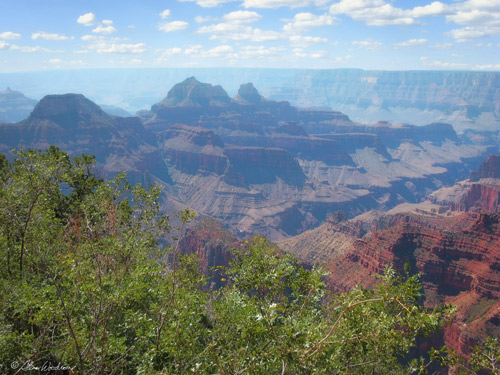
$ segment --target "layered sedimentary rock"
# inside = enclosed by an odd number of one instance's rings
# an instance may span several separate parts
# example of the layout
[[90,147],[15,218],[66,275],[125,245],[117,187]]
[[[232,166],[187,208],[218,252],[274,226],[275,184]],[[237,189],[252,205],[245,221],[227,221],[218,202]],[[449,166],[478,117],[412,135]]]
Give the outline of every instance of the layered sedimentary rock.
[[484,210],[494,212],[499,211],[500,199],[500,156],[496,155],[491,155],[479,166],[478,170],[471,172],[469,179],[460,182],[451,187],[441,189],[432,193],[429,197],[433,202],[443,205],[447,205],[452,209],[462,211],[475,211]]
[[[171,197],[200,212],[217,218],[241,235],[257,231],[275,239],[296,234],[320,223],[333,211],[343,208],[350,218],[371,208],[389,208],[404,202],[417,202],[434,190],[469,174],[469,165],[475,165],[483,154],[486,147],[461,141],[450,125],[438,123],[421,127],[383,122],[370,126],[353,123],[344,114],[333,111],[296,109],[286,102],[274,102],[263,97],[251,83],[241,85],[237,95],[232,100],[221,87],[199,82],[192,77],[172,87],[166,98],[141,115],[147,127],[158,135],[164,156],[172,174],[176,193]],[[192,129],[196,128],[197,137],[211,139],[217,135],[219,144],[202,145],[190,140],[188,127],[184,127],[182,135],[177,124],[180,120]]]
[[157,143],[155,135],[144,128],[139,119],[134,117],[124,118],[110,116],[94,103],[79,94],[48,95],[38,103],[28,118],[18,123],[1,125],[0,132],[2,141],[1,150],[7,154],[12,148],[26,148],[43,149],[51,145],[55,145],[72,155],[86,154],[95,155],[101,172],[105,175],[113,175],[126,170],[129,174],[129,178],[133,181],[140,182],[150,181],[154,176],[163,181],[170,181],[167,169],[158,151]]
[[29,115],[37,103],[37,101],[33,99],[29,98],[25,96],[21,93],[7,88],[6,90],[0,91],[0,123],[4,122],[7,123],[14,123],[22,120],[29,116]]
[[[380,120],[421,125],[438,121],[450,123],[460,132],[467,128],[499,130],[500,72],[434,71],[373,71],[358,69],[271,69],[237,68],[228,69],[198,68],[195,75],[203,82],[216,82],[232,93],[236,93],[240,82],[252,82],[265,97],[276,100],[286,100],[296,107],[330,109],[344,112],[353,120],[364,123],[375,123]],[[137,70],[139,69],[53,71],[50,75],[45,72],[0,73],[0,87],[16,85],[18,90],[32,93],[38,98],[50,93],[65,92],[70,82],[73,91],[93,94],[98,102],[119,105],[131,111],[150,105],[165,96],[166,90],[192,73],[193,69],[183,68]]]
[[239,242],[238,238],[223,228],[219,222],[211,218],[206,218],[201,219],[195,226],[188,228],[179,243],[179,250],[185,254],[195,254],[200,261],[200,270],[206,275],[210,277],[209,283],[212,288],[216,288],[221,285],[221,277],[223,274],[218,267],[227,267],[232,256],[231,248],[238,246]]
[[500,308],[500,218],[497,214],[477,213],[464,213],[455,217],[434,219],[401,215],[398,219],[399,223],[387,229],[373,233],[368,237],[354,241],[351,249],[331,263],[328,268],[331,273],[328,279],[329,287],[338,290],[347,290],[358,284],[370,287],[377,282],[371,275],[382,273],[386,266],[392,265],[401,272],[406,262],[411,265],[412,271],[420,273],[425,295],[425,304],[430,307],[444,303],[451,303],[458,307],[457,317],[450,327],[446,327],[444,333],[445,343],[462,354],[467,354],[473,344],[486,334],[496,337],[500,332],[498,325],[493,324]]
[[405,202],[419,202],[430,192],[470,175],[469,171],[491,147],[460,139],[450,125],[434,124],[421,127],[383,122],[370,126],[352,123],[347,116],[335,111],[298,109],[285,102],[277,102],[264,98],[251,83],[243,84],[235,97],[231,99],[223,88],[190,78],[172,87],[166,98],[140,114],[143,122],[135,118],[121,118],[108,115],[93,103],[78,95],[49,96],[43,99],[27,120],[19,123],[0,127],[4,152],[19,146],[42,148],[52,143],[70,152],[95,154],[104,172],[130,171],[135,181],[145,181],[147,175],[164,186],[166,207],[188,207],[203,215],[213,216],[241,236],[259,232],[277,240],[320,225],[334,210],[344,210],[350,218],[374,208],[388,209]]
[[500,74],[496,72],[428,71],[367,71],[359,69],[336,69],[338,70],[298,71],[290,75],[284,83],[267,92],[268,97],[284,99],[300,106],[308,105],[325,106],[342,111],[358,122],[373,123],[382,120],[398,122],[409,122],[420,125],[438,121],[452,123],[456,130],[462,131],[468,128],[493,130],[500,128],[500,96],[498,88],[500,84]]
[[[500,179],[494,178],[498,170],[499,157],[491,156],[475,171],[471,173],[471,181],[463,181],[450,188],[443,189],[431,195],[431,200],[417,204],[403,204],[387,212],[369,212],[349,220],[342,215],[335,215],[319,227],[278,243],[281,249],[296,254],[304,263],[321,264],[329,270],[328,284],[331,289],[345,291],[359,284],[368,287],[373,287],[377,282],[373,275],[383,273],[385,268],[391,264],[401,273],[408,263],[412,273],[420,273],[425,297],[424,302],[429,307],[450,302],[458,307],[457,317],[450,326],[446,327],[441,338],[449,347],[464,355],[486,335],[495,336],[499,335],[498,313],[500,306],[500,216],[497,212],[500,184]],[[441,345],[438,339],[434,344]]]

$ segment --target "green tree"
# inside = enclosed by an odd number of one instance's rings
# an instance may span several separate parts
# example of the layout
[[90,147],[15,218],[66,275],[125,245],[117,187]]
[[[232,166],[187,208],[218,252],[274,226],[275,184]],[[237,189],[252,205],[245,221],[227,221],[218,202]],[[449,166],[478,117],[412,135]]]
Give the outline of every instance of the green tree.
[[419,365],[415,367],[415,372],[422,374],[428,374],[427,368],[435,362],[439,363],[444,366],[451,369],[453,374],[460,375],[500,375],[500,343],[498,338],[486,337],[481,345],[478,345],[473,348],[468,358],[464,358],[453,351],[445,347],[438,350],[434,349],[430,351],[430,362],[421,361]]
[[[159,213],[159,188],[130,187],[121,175],[106,183],[92,174],[93,159],[84,155],[73,160],[53,146],[45,152],[35,151],[18,152],[12,164],[2,158],[0,205],[1,264],[0,299],[0,361],[3,372],[15,372],[14,367],[23,365],[40,368],[46,364],[54,366],[60,363],[72,367],[80,374],[135,373],[139,370],[164,369],[181,372],[186,358],[192,357],[195,339],[204,332],[199,326],[203,315],[205,294],[201,292],[200,285],[203,281],[193,258],[167,255],[172,249],[159,244],[170,231],[168,218]],[[189,211],[181,216],[181,223],[191,219]]]
[[409,368],[403,365],[401,360],[415,344],[416,338],[439,329],[452,310],[449,306],[428,310],[419,305],[421,287],[417,276],[403,278],[397,275],[393,269],[388,268],[376,290],[355,289],[347,293],[330,295],[322,281],[323,272],[319,269],[305,270],[292,256],[278,252],[265,239],[257,237],[235,252],[235,260],[227,271],[228,283],[218,294],[213,304],[213,331],[211,343],[207,352],[210,356],[206,363],[212,365],[206,372],[224,374],[245,373],[258,374],[281,373],[301,374],[364,373],[371,374],[408,373]]
[[204,292],[205,277],[199,272],[198,259],[180,254],[178,242],[185,226],[194,216],[190,211],[182,211],[174,221],[179,224],[171,231],[169,218],[160,211],[158,187],[130,186],[122,174],[107,182],[93,175],[94,158],[85,155],[73,159],[53,146],[45,152],[29,150],[16,153],[12,163],[0,156],[0,372],[13,374],[46,366],[68,366],[77,374],[333,374],[374,374],[407,373],[411,370],[401,360],[415,344],[416,337],[439,329],[452,310],[447,306],[428,311],[418,304],[421,286],[417,276],[400,276],[388,268],[376,290],[355,289],[347,293],[331,294],[325,287],[322,269],[306,269],[292,256],[278,251],[265,239],[257,236],[234,251],[234,260],[225,271],[226,285],[217,291]]

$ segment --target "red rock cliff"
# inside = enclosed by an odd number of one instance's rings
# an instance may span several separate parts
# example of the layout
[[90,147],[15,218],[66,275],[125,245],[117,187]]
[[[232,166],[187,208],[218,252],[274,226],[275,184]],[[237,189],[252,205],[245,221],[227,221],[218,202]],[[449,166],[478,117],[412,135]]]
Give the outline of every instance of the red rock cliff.
[[[382,273],[387,265],[392,264],[401,272],[406,261],[411,264],[412,271],[421,273],[427,305],[432,306],[443,303],[450,303],[458,306],[458,311],[456,319],[451,326],[445,328],[444,342],[459,353],[466,355],[477,340],[486,334],[498,334],[499,329],[498,324],[493,324],[500,309],[500,218],[499,214],[476,213],[471,212],[453,217],[443,218],[415,217],[407,222],[401,222],[387,229],[377,232],[366,238],[355,241],[352,250],[328,266],[331,273],[327,281],[330,287],[337,290],[348,290],[357,284],[373,286],[376,281],[371,275]],[[399,220],[404,221],[401,215]]]

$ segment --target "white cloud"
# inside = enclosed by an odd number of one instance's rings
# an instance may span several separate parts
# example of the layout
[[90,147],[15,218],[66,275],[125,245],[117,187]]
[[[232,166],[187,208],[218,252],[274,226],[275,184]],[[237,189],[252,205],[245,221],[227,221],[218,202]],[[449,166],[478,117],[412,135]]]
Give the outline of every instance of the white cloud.
[[178,1],[185,2],[196,2],[197,4],[198,5],[205,8],[216,7],[222,4],[237,1],[235,0],[180,0]]
[[86,26],[93,26],[97,25],[92,31],[93,33],[102,34],[112,34],[118,30],[113,26],[113,21],[107,19],[100,21],[97,20],[95,14],[91,13],[87,13],[77,18],[77,22]]
[[465,27],[451,30],[449,34],[458,42],[464,42],[471,41],[472,39],[498,35],[500,34],[500,0],[469,0],[456,5],[457,9],[456,13],[445,16],[447,21],[455,23]]
[[17,50],[21,52],[29,53],[40,52],[54,53],[55,52],[64,52],[61,50],[54,50],[38,46],[21,46],[13,45],[9,48],[12,50]]
[[159,49],[154,52],[157,53],[161,53],[162,56],[169,56],[182,54],[183,50],[181,48],[177,47],[171,47],[173,48],[163,49]]
[[92,26],[96,24],[96,15],[90,12],[80,16],[77,20],[77,22],[85,26]]
[[233,24],[244,24],[253,23],[258,21],[262,18],[261,17],[258,13],[251,11],[243,11],[239,10],[230,13],[223,16],[225,22]]
[[163,49],[159,49],[155,51],[155,54],[160,54],[160,56],[156,59],[156,63],[160,64],[167,63],[171,61],[172,56],[176,56],[181,55],[183,54],[183,50],[181,48],[177,47],[172,47],[174,48]]
[[352,42],[353,45],[363,49],[370,50],[375,50],[379,49],[382,45],[382,43],[377,41],[371,40],[366,40],[362,41],[356,41]]
[[283,36],[281,33],[269,30],[263,30],[255,28],[256,29],[253,29],[250,41],[255,42],[264,42],[278,40],[283,38]]
[[452,13],[452,7],[438,1],[435,1],[428,5],[415,7],[411,9],[404,9],[395,7],[384,0],[341,0],[330,6],[330,13],[335,15],[340,14],[345,14],[356,20],[364,21],[367,25],[374,26],[403,25],[411,25],[417,23],[416,19],[426,17],[443,15]]
[[21,34],[16,33],[12,32],[4,32],[0,33],[0,39],[12,40],[16,39],[20,39],[22,38]]
[[4,41],[0,41],[0,51],[3,50],[7,50],[11,48],[11,45],[8,43]]
[[500,70],[500,64],[486,64],[484,65],[477,65],[473,68],[480,70],[488,70],[486,71],[493,70]]
[[94,50],[99,53],[105,53],[128,54],[138,54],[146,52],[147,48],[145,43],[130,44],[122,43],[112,43],[105,41],[98,41],[89,45],[88,48]]
[[328,52],[323,50],[310,53],[306,53],[303,48],[295,48],[293,51],[295,56],[301,58],[306,58],[321,59],[325,58],[329,56]]
[[243,6],[246,8],[271,8],[288,7],[293,8],[313,6],[321,6],[325,5],[332,0],[244,0]]
[[202,45],[193,45],[186,49],[185,50],[184,52],[188,55],[194,55],[199,54],[203,47]]
[[194,45],[184,50],[184,54],[195,57],[204,58],[216,58],[233,59],[238,57],[238,56],[232,46],[226,45],[222,45],[206,50],[204,50],[202,45]]
[[86,54],[90,52],[87,50],[76,50],[72,52],[75,54]]
[[431,46],[431,48],[437,49],[440,50],[448,50],[453,48],[453,44],[451,43],[447,43],[447,42],[445,43],[437,43]]
[[343,57],[339,56],[334,58],[335,59],[329,60],[332,61],[334,63],[345,63],[353,57],[351,55],[347,55]]
[[306,48],[312,46],[310,45],[319,44],[323,44],[328,42],[327,38],[318,37],[306,36],[294,35],[289,38],[290,41],[293,45],[302,47]]
[[484,48],[482,47],[489,48],[490,48],[494,46],[493,43],[477,43],[475,46],[479,48]]
[[163,19],[167,19],[171,14],[171,11],[168,9],[166,9],[163,11],[158,15]]
[[62,63],[62,60],[60,59],[51,59],[50,58],[49,63],[54,64],[58,64]]
[[172,22],[160,24],[158,27],[158,29],[165,32],[169,32],[178,31],[186,29],[189,25],[190,24],[184,21],[172,21]]
[[335,18],[331,16],[326,14],[322,15],[315,15],[311,13],[306,12],[302,12],[295,15],[293,19],[282,28],[288,32],[300,32],[308,29],[313,27],[317,27],[330,25],[334,25]]
[[320,50],[322,51],[317,51],[310,54],[310,57],[316,59],[324,58],[328,57],[329,53],[326,51]]
[[204,23],[217,20],[216,19],[216,18],[208,16],[204,17],[202,16],[198,16],[194,18],[194,19],[196,23]]
[[262,42],[276,40],[284,38],[282,34],[274,31],[267,31],[243,25],[227,23],[221,23],[213,25],[205,26],[198,29],[198,33],[204,34],[211,34],[210,39],[231,40],[247,40],[255,42]]
[[68,36],[52,33],[47,33],[42,31],[42,32],[33,33],[31,37],[32,39],[57,40],[62,40],[75,39],[72,37],[66,37]]
[[421,57],[420,60],[423,66],[436,67],[444,69],[465,69],[470,68],[467,64],[454,62],[445,62],[437,60],[431,60],[427,57]]
[[92,32],[100,34],[111,34],[117,31],[117,29],[111,25],[107,26],[104,26],[100,25],[98,26],[92,30]]
[[309,54],[305,53],[303,48],[295,48],[293,51],[295,56],[297,57],[304,58],[302,57],[307,57],[308,55]]
[[208,50],[202,53],[203,57],[222,58],[230,58],[234,51],[232,47],[228,45],[222,45]]
[[472,39],[485,37],[497,34],[500,32],[500,29],[496,28],[484,27],[474,27],[469,26],[459,29],[453,29],[448,33],[458,42],[467,42]]
[[487,24],[496,24],[500,23],[500,13],[491,11],[474,9],[469,11],[459,11],[455,14],[447,16],[446,19],[455,23],[462,25],[466,25],[479,26]]
[[255,42],[261,42],[277,40],[284,38],[283,34],[275,31],[267,30],[263,30],[249,26],[248,24],[259,21],[261,17],[258,13],[251,11],[234,11],[223,16],[224,22],[200,27],[197,32],[201,34],[211,34],[210,39],[214,40],[218,39],[226,41],[229,40],[247,40]]
[[410,10],[409,14],[416,18],[420,18],[433,16],[437,16],[449,14],[452,12],[452,7],[448,5],[442,3],[438,1],[435,1],[425,6],[418,6]]
[[423,38],[419,39],[411,39],[404,42],[399,43],[395,43],[394,46],[397,48],[404,47],[419,46],[424,45],[429,41],[426,39]]
[[346,14],[356,20],[364,21],[367,25],[376,26],[399,25],[409,25],[415,23],[414,19],[407,14],[403,9],[393,7],[391,4],[386,3],[382,0],[341,0],[341,1],[330,6],[330,14]]
[[238,51],[238,55],[242,58],[247,59],[262,59],[272,57],[276,57],[281,55],[281,52],[286,51],[286,48],[282,47],[276,47],[254,46],[245,46]]

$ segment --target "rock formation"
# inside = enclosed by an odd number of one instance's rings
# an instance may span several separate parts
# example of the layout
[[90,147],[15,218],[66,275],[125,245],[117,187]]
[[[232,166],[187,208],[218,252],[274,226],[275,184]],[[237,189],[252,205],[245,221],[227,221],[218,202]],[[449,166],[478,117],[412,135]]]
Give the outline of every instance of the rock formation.
[[388,209],[405,202],[419,202],[429,193],[468,175],[471,166],[475,166],[484,155],[485,147],[472,142],[462,141],[448,124],[433,124],[421,127],[383,122],[370,126],[352,123],[347,116],[335,111],[298,109],[285,102],[272,101],[263,97],[251,83],[243,84],[235,97],[231,99],[222,87],[200,82],[192,77],[172,87],[165,99],[141,113],[143,123],[137,118],[123,118],[111,116],[83,96],[74,94],[47,96],[37,106],[29,118],[17,124],[0,126],[3,141],[0,149],[7,153],[11,148],[23,146],[41,148],[54,144],[73,153],[83,152],[96,155],[104,173],[112,174],[122,170],[127,171],[138,181],[154,180],[164,186],[167,207],[188,207],[203,215],[212,216],[241,236],[258,232],[277,240],[320,225],[333,211],[344,210],[350,218],[374,208]]
[[24,119],[28,116],[35,106],[37,102],[36,100],[26,97],[22,93],[12,90],[8,87],[6,90],[0,91],[0,123],[14,123],[20,121]]
[[[463,181],[450,188],[443,189],[431,195],[432,201],[412,205],[406,204],[397,207],[388,212],[369,212],[349,220],[338,214],[333,216],[319,227],[278,243],[282,250],[294,253],[304,262],[310,264],[322,264],[330,273],[327,277],[329,287],[334,290],[346,291],[359,284],[370,288],[378,282],[372,275],[383,273],[385,267],[392,265],[402,273],[407,262],[410,266],[412,273],[420,273],[424,292],[424,303],[430,307],[448,302],[458,307],[456,319],[445,329],[441,340],[460,354],[467,355],[472,347],[487,335],[495,337],[499,335],[498,313],[500,307],[500,216],[497,212],[500,184],[500,179],[495,179],[500,158],[491,155],[471,176],[470,181]],[[441,345],[438,339],[434,344]]]
[[123,171],[128,171],[130,180],[138,182],[152,182],[154,177],[163,181],[170,181],[167,169],[158,151],[156,137],[143,127],[139,119],[134,117],[124,118],[110,116],[94,103],[79,94],[48,95],[38,103],[28,118],[16,124],[0,125],[0,131],[2,142],[0,149],[7,154],[12,148],[26,148],[43,149],[53,144],[72,155],[82,154],[95,155],[102,175],[114,175]]
[[238,246],[239,242],[238,238],[223,228],[219,222],[211,218],[205,217],[200,220],[195,226],[188,228],[179,243],[179,248],[182,253],[187,254],[195,254],[200,260],[200,268],[203,273],[211,278],[209,280],[211,288],[216,288],[222,285],[221,277],[223,274],[218,267],[225,267],[229,266],[229,260],[232,258],[231,249]]

